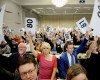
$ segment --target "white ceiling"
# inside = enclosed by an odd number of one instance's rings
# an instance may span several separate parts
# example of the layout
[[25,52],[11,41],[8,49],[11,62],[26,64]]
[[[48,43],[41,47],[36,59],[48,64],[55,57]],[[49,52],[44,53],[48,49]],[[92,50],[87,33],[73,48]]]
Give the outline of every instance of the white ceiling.
[[80,3],[79,1],[81,0],[68,0],[67,4],[64,6],[60,8],[54,6],[51,2],[51,0],[12,0],[13,1],[19,2],[17,1],[19,1],[20,4],[24,7],[35,12],[36,13],[42,15],[60,15],[75,14],[92,14],[93,10],[94,2],[94,0],[85,0],[85,3]]

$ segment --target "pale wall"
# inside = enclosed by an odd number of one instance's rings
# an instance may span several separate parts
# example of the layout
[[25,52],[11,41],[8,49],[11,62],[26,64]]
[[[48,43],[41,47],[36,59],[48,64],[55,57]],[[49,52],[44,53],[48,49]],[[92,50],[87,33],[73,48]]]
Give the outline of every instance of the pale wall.
[[86,18],[89,23],[91,19],[91,14],[72,14],[74,15],[70,15],[56,16],[42,16],[40,19],[40,23],[42,27],[43,24],[46,28],[47,25],[54,27],[59,27],[57,26],[62,27],[69,27],[67,28],[74,26],[76,26],[76,21],[80,20],[81,18],[86,17]]
[[[30,11],[13,2],[9,0],[0,0],[0,7],[5,3],[7,3],[6,7],[6,11],[5,10],[4,17],[4,25],[7,26],[9,27],[7,28],[14,29],[15,29],[15,33],[18,33],[18,29],[23,28],[21,27],[25,27],[25,17],[27,17],[36,18],[36,22],[37,20],[36,24],[38,28],[38,24],[39,20],[38,22],[38,16]],[[13,12],[11,13],[5,12],[7,11]]]

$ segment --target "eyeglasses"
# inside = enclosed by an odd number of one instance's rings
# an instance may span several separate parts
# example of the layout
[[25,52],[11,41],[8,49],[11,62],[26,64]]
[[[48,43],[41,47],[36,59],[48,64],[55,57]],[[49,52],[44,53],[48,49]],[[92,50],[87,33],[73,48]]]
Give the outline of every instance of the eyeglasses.
[[20,74],[22,77],[26,77],[28,75],[26,74],[32,75],[34,73],[35,69],[31,70],[27,71],[29,72],[23,72]]
[[25,47],[17,47],[20,48],[27,48]]

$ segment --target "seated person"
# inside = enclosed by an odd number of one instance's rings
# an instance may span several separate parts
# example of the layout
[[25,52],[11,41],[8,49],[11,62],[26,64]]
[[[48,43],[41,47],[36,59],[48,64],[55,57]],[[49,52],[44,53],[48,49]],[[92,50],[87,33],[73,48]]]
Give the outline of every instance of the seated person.
[[60,57],[59,63],[59,67],[61,75],[61,78],[64,79],[66,78],[67,73],[68,69],[72,64],[79,63],[78,60],[77,56],[82,50],[86,44],[88,40],[89,36],[88,32],[86,32],[86,37],[83,41],[79,47],[80,48],[75,49],[72,47],[74,47],[72,42],[70,41],[65,44],[66,53],[65,51],[64,54],[63,53]]
[[52,38],[52,44],[53,44],[51,48],[51,51],[57,51],[57,52],[59,55],[62,51],[62,49],[59,43],[58,44],[56,38]]
[[12,73],[4,69],[4,68],[0,66],[0,80],[36,80],[37,78],[37,64],[34,58],[33,57],[28,55],[29,56],[24,56],[23,58],[19,59],[18,64],[18,71],[20,72],[16,73]]
[[70,67],[68,70],[66,80],[88,80],[86,76],[86,71],[84,67],[79,64],[74,64],[71,66]]
[[5,54],[9,54],[11,51],[11,49],[8,44],[7,45],[3,39],[0,45],[0,53]]

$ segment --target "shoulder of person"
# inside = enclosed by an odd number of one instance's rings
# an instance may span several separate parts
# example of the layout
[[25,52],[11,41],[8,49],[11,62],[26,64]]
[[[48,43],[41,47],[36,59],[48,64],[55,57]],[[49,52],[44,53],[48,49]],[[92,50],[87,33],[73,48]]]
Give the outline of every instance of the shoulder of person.
[[59,45],[61,44],[57,42],[56,44]]
[[64,57],[67,53],[68,52],[64,52],[61,56],[62,57]]

